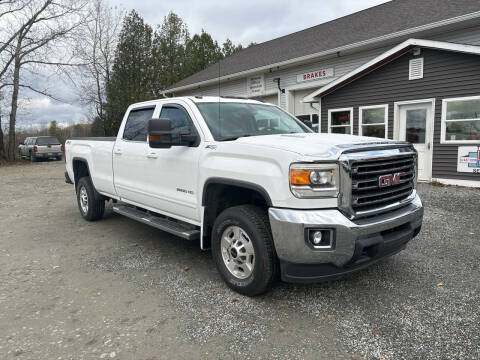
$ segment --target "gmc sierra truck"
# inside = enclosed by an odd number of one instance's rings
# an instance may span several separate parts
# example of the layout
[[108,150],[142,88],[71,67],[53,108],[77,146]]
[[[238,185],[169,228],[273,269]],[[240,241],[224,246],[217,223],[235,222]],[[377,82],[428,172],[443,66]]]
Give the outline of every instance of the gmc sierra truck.
[[410,143],[340,134],[316,134],[293,116],[276,106],[256,101],[217,97],[182,97],[150,101],[132,105],[127,109],[116,138],[85,138],[71,139],[66,142],[66,181],[74,184],[80,213],[88,222],[102,218],[106,201],[111,200],[114,212],[189,240],[197,240],[201,249],[211,249],[217,269],[227,284],[239,293],[252,296],[268,291],[278,274],[286,282],[305,283],[334,279],[366,267],[405,248],[406,244],[419,233],[422,223],[423,205],[416,191],[416,151]]

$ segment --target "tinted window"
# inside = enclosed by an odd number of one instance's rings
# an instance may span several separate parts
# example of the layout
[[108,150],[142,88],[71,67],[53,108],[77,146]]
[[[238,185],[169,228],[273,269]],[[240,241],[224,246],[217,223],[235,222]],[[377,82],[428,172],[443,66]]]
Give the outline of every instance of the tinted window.
[[183,109],[172,107],[166,106],[162,108],[160,116],[161,119],[167,119],[171,121],[171,129],[178,132],[188,132],[192,130],[191,127],[192,127],[190,122],[188,116]]
[[58,139],[54,137],[40,137],[42,138],[37,138],[36,144],[40,146],[53,145],[60,145],[60,143]]
[[125,126],[123,135],[123,139],[127,140],[138,141],[147,141],[147,125],[148,121],[152,119],[154,108],[148,108],[146,109],[132,110],[129,114]]

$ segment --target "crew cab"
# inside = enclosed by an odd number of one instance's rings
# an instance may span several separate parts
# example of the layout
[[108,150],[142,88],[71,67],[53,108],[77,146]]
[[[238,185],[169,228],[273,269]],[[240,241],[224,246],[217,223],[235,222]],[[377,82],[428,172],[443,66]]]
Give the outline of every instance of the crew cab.
[[405,248],[406,244],[419,233],[422,223],[423,205],[416,191],[416,151],[410,143],[347,135],[314,133],[293,116],[274,105],[257,101],[215,97],[182,97],[156,100],[130,105],[126,112],[116,138],[73,138],[66,142],[66,181],[74,184],[80,213],[87,221],[102,219],[106,201],[112,200],[114,212],[190,240],[197,240],[201,249],[211,249],[217,269],[227,284],[240,293],[252,296],[266,292],[279,274],[284,281],[299,283],[334,279],[364,268]]
[[54,158],[61,161],[63,152],[63,146],[57,138],[52,136],[39,136],[37,137],[27,137],[24,142],[25,143],[19,145],[18,149],[19,155],[23,159],[28,159],[33,162],[37,161],[39,159],[45,159]]

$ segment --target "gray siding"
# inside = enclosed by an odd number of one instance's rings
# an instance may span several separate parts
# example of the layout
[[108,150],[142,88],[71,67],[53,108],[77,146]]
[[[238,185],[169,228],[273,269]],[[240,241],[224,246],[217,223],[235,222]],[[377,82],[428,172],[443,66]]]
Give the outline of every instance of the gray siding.
[[480,95],[480,56],[436,50],[422,49],[421,55],[424,59],[424,79],[408,81],[409,60],[414,57],[410,54],[406,54],[376,70],[326,96],[322,100],[322,132],[327,132],[328,109],[348,107],[354,107],[353,125],[354,129],[354,134],[358,134],[358,106],[385,104],[389,104],[388,125],[388,137],[393,138],[394,102],[403,101],[436,98],[435,111],[432,175],[435,178],[443,178],[473,180],[480,180],[479,175],[464,173],[456,173],[458,145],[450,145],[440,144],[442,99],[446,98],[476,95]]

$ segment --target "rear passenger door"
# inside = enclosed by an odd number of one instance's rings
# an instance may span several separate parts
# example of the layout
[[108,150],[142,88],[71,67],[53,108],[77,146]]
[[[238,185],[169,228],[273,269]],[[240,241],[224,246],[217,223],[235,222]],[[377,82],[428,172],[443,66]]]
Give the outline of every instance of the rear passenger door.
[[149,106],[130,110],[126,121],[121,131],[123,136],[118,136],[113,149],[113,161],[114,183],[115,189],[117,193],[123,201],[132,202],[139,204],[152,205],[151,198],[146,186],[147,171],[146,167],[147,163],[147,157],[149,148],[147,142],[147,123],[153,117],[155,106]]

